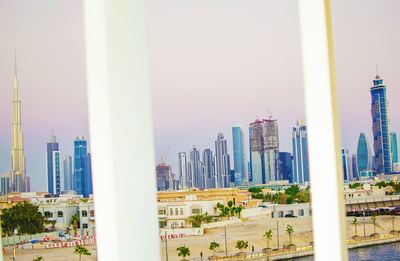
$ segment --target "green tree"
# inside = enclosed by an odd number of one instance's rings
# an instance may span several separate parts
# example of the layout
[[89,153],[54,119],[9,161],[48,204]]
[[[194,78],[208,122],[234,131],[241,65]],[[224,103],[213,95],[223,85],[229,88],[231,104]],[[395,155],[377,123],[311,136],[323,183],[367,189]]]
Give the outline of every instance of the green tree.
[[77,233],[77,230],[80,226],[80,219],[79,214],[75,214],[71,216],[70,225],[72,225],[74,231],[74,235],[78,234]]
[[240,240],[239,239],[236,243],[236,244],[235,248],[239,249],[240,251],[244,251],[243,250],[248,248],[248,241]]
[[237,208],[236,206],[235,213],[239,218],[241,218],[241,213],[243,209],[243,207],[242,206],[238,206]]
[[42,214],[38,210],[39,207],[27,202],[22,202],[24,203],[19,203],[7,209],[3,209],[1,217],[2,223],[1,225],[3,233],[11,236],[16,228],[19,234],[34,234],[42,232],[44,229],[44,218]]
[[74,249],[74,254],[78,254],[79,256],[79,261],[81,261],[82,255],[85,255],[90,256],[91,254],[88,249],[82,246],[77,245]]
[[41,256],[38,257],[33,259],[32,261],[42,261],[45,259]]
[[267,250],[269,247],[270,249],[269,244],[272,239],[273,233],[271,229],[267,231],[266,231],[264,235],[262,236],[266,238],[267,242]]
[[291,225],[287,225],[286,232],[288,234],[289,238],[289,245],[292,245],[292,235],[294,232],[294,230],[292,226]]
[[291,185],[290,187],[285,190],[285,194],[286,194],[293,197],[294,199],[299,192],[300,192],[300,188],[299,185]]
[[249,192],[254,193],[261,193],[262,191],[262,189],[258,187],[250,187],[248,190]]
[[199,227],[204,223],[208,223],[212,222],[213,217],[207,214],[209,213],[204,213],[206,214],[199,214],[193,215],[186,219],[192,224],[192,227]]
[[181,246],[177,248],[178,254],[178,256],[182,256],[184,259],[182,260],[186,260],[186,256],[190,256],[190,249],[184,245],[182,246]]
[[214,241],[210,243],[209,249],[212,251],[213,251],[214,255],[216,254],[216,249],[220,247],[220,244]]
[[355,236],[359,235],[358,234],[357,231],[357,227],[359,224],[358,220],[355,216],[351,224],[354,225],[355,232]]

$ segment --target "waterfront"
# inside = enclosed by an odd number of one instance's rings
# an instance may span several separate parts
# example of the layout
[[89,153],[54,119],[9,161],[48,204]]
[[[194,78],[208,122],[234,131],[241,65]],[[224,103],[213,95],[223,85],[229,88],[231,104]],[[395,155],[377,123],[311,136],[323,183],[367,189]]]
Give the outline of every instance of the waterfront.
[[[392,243],[372,246],[353,249],[349,250],[349,260],[352,261],[391,261],[400,260],[400,242],[395,242],[397,243]],[[312,261],[315,259],[312,257],[305,257],[301,258],[291,259],[294,261]]]

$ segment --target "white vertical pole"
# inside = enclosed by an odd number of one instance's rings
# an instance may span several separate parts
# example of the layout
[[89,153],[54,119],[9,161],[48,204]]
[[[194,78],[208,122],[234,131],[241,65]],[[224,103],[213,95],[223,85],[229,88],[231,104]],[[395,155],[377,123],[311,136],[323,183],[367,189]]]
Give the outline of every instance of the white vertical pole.
[[156,193],[153,136],[150,100],[147,48],[145,0],[85,0],[84,4],[89,112],[89,116],[96,218],[98,260],[160,260],[156,206]]
[[303,58],[304,81],[306,98],[306,117],[308,126],[309,140],[310,167],[313,215],[313,229],[316,260],[348,260],[345,239],[345,225],[343,191],[343,178],[340,151],[340,133],[336,100],[331,21],[329,0],[305,0],[299,2]]

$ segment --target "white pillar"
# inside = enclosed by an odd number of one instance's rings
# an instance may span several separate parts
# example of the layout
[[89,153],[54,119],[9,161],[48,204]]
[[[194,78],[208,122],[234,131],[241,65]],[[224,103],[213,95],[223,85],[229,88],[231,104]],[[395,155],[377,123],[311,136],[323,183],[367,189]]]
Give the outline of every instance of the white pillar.
[[331,21],[329,0],[305,0],[299,2],[303,59],[304,81],[306,100],[306,116],[308,127],[311,186],[312,191],[313,231],[316,260],[348,260],[345,239],[345,224],[343,190],[343,178],[340,147],[340,131],[336,98]]
[[156,206],[156,193],[153,137],[150,100],[148,64],[147,54],[146,13],[144,0],[84,0],[87,69],[89,116],[96,218],[98,260],[160,260]]

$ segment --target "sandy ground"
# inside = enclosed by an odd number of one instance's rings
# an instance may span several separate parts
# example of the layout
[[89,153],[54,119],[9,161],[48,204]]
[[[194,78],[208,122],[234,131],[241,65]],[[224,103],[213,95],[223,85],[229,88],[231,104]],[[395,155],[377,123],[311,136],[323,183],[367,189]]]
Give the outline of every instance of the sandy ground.
[[[25,250],[17,249],[16,256],[16,261],[31,261],[35,258],[42,256],[44,259],[44,261],[74,261],[78,261],[80,256],[73,254],[74,248],[60,248],[58,249],[45,249],[29,250]],[[82,256],[82,261],[91,261],[96,260],[96,244],[84,246],[91,252],[92,256]],[[6,247],[6,254],[3,260],[11,260],[12,254],[12,247]]]
[[[248,221],[240,224],[236,224],[227,226],[227,237],[228,253],[235,253],[239,251],[234,247],[237,240],[246,240],[250,243],[247,251],[251,251],[251,247],[254,246],[255,251],[260,251],[266,247],[266,241],[262,236],[267,230],[272,229],[273,233],[273,238],[270,243],[270,247],[275,248],[277,247],[276,219],[264,218],[264,219]],[[200,258],[200,252],[203,252],[203,258],[212,255],[212,251],[208,249],[210,242],[215,241],[222,245],[217,253],[223,256],[225,251],[224,238],[224,228],[208,229],[203,236],[197,236],[172,239],[168,241],[168,261],[175,261],[182,260],[178,257],[176,249],[180,246],[185,245],[190,248],[191,258]],[[279,237],[280,245],[289,244],[289,240],[285,230],[288,224],[293,226],[294,232],[292,239],[294,244],[299,245],[308,245],[312,240],[312,222],[311,218],[281,218],[279,221]],[[392,228],[392,224],[390,216],[382,216],[377,218],[377,224],[376,233],[388,233]],[[353,221],[353,217],[346,218],[347,224],[347,237],[350,238],[354,235],[354,226],[350,224]],[[370,217],[365,217],[365,225],[366,235],[373,233],[373,226]],[[362,218],[358,218],[359,226],[358,224],[357,231],[360,236],[364,236],[364,231],[362,223]],[[165,253],[165,242],[160,242],[161,248],[162,260],[166,260]],[[396,222],[397,226],[396,229],[400,229],[400,216]]]

